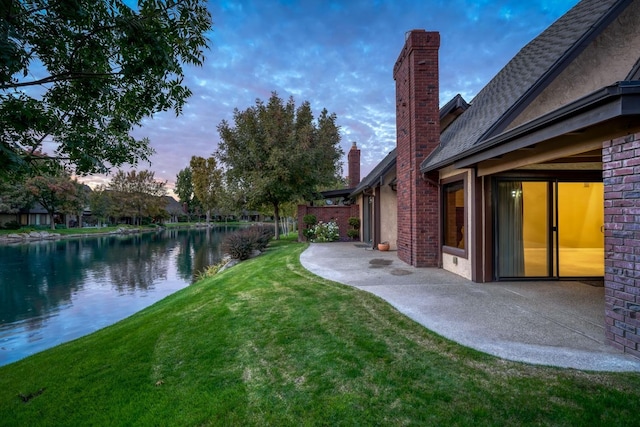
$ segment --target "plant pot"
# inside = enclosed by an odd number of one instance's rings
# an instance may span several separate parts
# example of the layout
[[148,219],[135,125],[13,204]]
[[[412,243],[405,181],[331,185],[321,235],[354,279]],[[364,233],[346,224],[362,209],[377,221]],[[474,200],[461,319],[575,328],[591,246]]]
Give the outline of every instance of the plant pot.
[[388,251],[390,247],[389,243],[385,242],[383,242],[378,244],[378,250],[381,251]]

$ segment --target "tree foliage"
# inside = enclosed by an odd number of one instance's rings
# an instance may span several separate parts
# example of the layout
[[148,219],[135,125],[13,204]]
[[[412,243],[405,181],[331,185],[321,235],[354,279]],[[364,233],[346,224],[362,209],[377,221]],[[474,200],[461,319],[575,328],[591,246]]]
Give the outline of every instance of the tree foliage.
[[30,192],[27,191],[23,182],[10,183],[5,181],[0,180],[0,212],[2,213],[11,214],[18,213],[20,209],[29,207],[33,203],[33,198]]
[[192,156],[190,163],[190,167],[192,171],[192,180],[194,193],[200,204],[203,208],[206,214],[206,219],[207,223],[210,221],[211,211],[215,208],[218,201],[218,197],[220,190],[222,178],[222,171],[218,169],[216,160],[212,157],[207,159],[197,156]]
[[191,203],[193,199],[194,195],[193,185],[192,178],[192,172],[191,168],[187,166],[187,167],[179,171],[176,178],[176,182],[175,191],[179,198],[180,203]]
[[75,180],[72,180],[67,173],[60,173],[58,174],[49,174],[34,176],[30,178],[26,181],[25,187],[32,197],[49,213],[51,229],[55,229],[55,222],[54,218],[56,213],[76,213],[83,208],[86,201],[86,195],[82,185]]
[[211,27],[211,18],[204,0],[139,0],[136,8],[121,0],[76,0],[60,1],[38,0],[22,1],[0,1],[0,153],[1,175],[19,174],[42,166],[42,159],[68,163],[79,174],[106,172],[113,166],[147,160],[152,152],[147,139],[135,139],[129,132],[146,118],[158,112],[172,110],[179,115],[191,92],[184,84],[183,64],[201,65],[204,60],[203,50],[209,45],[205,34]]
[[188,166],[178,172],[176,179],[175,191],[178,196],[179,201],[185,208],[190,221],[192,215],[199,211],[200,205],[194,193],[192,169]]
[[92,216],[98,220],[97,225],[101,226],[103,222],[107,222],[108,217],[114,213],[114,207],[116,202],[113,200],[112,195],[104,185],[100,185],[93,190],[89,196],[89,200]]
[[326,109],[322,110],[317,120],[314,119],[309,102],[305,101],[297,109],[292,96],[286,103],[274,92],[266,104],[258,99],[255,106],[249,108],[244,111],[234,110],[234,126],[223,120],[218,127],[221,139],[216,155],[220,161],[226,165],[228,179],[240,182],[239,186],[246,189],[247,200],[253,207],[270,206],[273,210],[276,225],[276,238],[279,237],[280,205],[300,198],[312,199],[319,186],[327,185],[333,182],[341,170],[340,160],[343,153],[339,145],[340,141],[339,128],[336,124],[336,115],[328,113]]
[[166,202],[164,198],[166,194],[166,182],[157,181],[152,171],[144,170],[139,172],[131,171],[126,173],[121,170],[117,172],[109,185],[109,189],[113,192],[112,198],[118,202],[113,205],[113,212],[114,216],[123,217],[132,217],[134,224],[140,224],[142,218],[154,218],[164,215]]

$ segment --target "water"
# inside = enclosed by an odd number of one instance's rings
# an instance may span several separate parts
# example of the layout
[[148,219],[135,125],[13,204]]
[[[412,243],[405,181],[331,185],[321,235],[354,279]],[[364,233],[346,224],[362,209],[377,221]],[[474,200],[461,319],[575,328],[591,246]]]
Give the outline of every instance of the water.
[[225,234],[236,229],[222,227],[213,229],[175,230],[128,235],[108,236],[38,242],[16,245],[0,245],[0,366],[82,336],[114,323],[189,285],[199,271],[221,259],[220,243]]

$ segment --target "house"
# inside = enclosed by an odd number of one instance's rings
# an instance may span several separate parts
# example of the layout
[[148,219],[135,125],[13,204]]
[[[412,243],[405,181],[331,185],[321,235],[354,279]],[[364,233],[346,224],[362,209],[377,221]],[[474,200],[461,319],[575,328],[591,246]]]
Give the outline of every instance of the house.
[[[397,250],[397,176],[396,172],[397,150],[393,149],[358,185],[349,196],[360,208],[361,228],[360,239],[374,247],[379,243],[388,242],[391,250]],[[440,131],[442,132],[462,114],[465,110],[469,108],[469,104],[458,94],[440,109],[439,114]]]
[[423,30],[409,31],[395,66],[397,145],[395,151],[395,180],[390,180],[390,158],[384,160],[361,194],[372,193],[393,182],[396,186],[397,249],[400,260],[417,267],[440,267],[476,282],[531,279],[542,280],[578,279],[585,281],[603,281],[605,288],[605,334],[609,344],[640,358],[640,152],[640,2],[628,0],[583,0],[528,44],[480,91],[467,108],[443,129],[439,108],[438,53],[441,35]]

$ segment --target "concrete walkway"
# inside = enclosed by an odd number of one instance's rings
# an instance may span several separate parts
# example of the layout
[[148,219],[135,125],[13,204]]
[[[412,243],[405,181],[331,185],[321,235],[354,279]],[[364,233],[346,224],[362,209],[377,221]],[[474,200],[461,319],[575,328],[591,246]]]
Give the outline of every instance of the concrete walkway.
[[401,312],[434,332],[461,344],[506,359],[534,364],[600,371],[640,371],[640,361],[605,344],[604,337],[604,288],[576,282],[506,282],[477,284],[441,269],[414,268],[399,260],[395,251],[383,252],[370,250],[351,243],[335,243],[312,244],[301,256],[301,262],[304,267],[318,276],[362,289],[384,299]]

